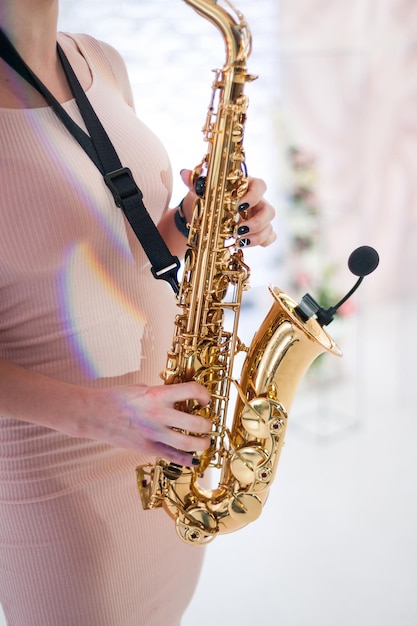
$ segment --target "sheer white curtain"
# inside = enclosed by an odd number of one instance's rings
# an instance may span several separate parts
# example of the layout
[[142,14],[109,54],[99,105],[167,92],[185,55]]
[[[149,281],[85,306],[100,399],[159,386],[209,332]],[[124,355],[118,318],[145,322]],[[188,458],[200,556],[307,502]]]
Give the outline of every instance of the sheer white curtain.
[[318,166],[318,190],[324,213],[323,225],[326,249],[331,258],[341,260],[358,244],[367,243],[379,249],[381,260],[379,268],[365,288],[377,299],[398,295],[417,295],[417,283],[413,274],[417,264],[417,179],[415,173],[417,165],[417,115],[416,111],[417,81],[415,69],[417,60],[416,37],[417,5],[413,0],[353,0],[347,3],[343,0],[280,0],[280,56],[282,71],[282,101],[283,107],[281,133],[303,148],[315,154]]

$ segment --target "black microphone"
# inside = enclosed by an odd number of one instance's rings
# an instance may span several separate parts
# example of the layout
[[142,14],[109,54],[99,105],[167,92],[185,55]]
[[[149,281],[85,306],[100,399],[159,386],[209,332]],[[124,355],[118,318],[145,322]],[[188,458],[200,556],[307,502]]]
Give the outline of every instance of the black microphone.
[[347,301],[358,288],[365,277],[376,269],[379,263],[379,256],[376,250],[369,246],[361,246],[353,251],[348,260],[348,267],[352,274],[359,276],[359,280],[355,284],[351,290],[334,306],[325,309],[318,304],[310,294],[305,294],[295,310],[304,322],[315,316],[320,326],[328,325],[334,318],[334,316],[342,304]]
[[379,263],[379,256],[376,250],[369,246],[361,246],[352,252],[348,260],[348,266],[351,273],[362,278],[373,272],[377,267]]

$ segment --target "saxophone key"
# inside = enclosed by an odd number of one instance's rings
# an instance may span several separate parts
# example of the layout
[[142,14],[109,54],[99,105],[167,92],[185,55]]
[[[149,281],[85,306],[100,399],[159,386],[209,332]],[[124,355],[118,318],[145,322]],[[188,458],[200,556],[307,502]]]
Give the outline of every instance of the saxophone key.
[[256,397],[249,402],[242,408],[241,421],[242,425],[249,434],[259,439],[264,439],[270,435],[270,431],[268,423],[271,416],[271,403],[268,398],[260,397]]
[[266,451],[254,445],[252,446],[245,446],[235,451],[232,456],[230,464],[232,474],[241,485],[252,485],[256,480],[256,470],[270,458]]
[[195,545],[201,545],[212,541],[218,532],[218,526],[215,516],[204,508],[200,507],[195,507],[180,515],[176,520],[176,530],[181,539],[188,543]]
[[286,413],[281,404],[269,398],[263,397],[256,397],[246,404],[242,410],[241,421],[243,426],[248,433],[259,439],[264,439],[271,435],[278,436],[285,430],[286,418]]
[[229,505],[229,513],[232,518],[241,521],[244,517],[244,525],[255,520],[261,515],[263,507],[261,500],[256,495],[249,493],[241,493],[232,498]]

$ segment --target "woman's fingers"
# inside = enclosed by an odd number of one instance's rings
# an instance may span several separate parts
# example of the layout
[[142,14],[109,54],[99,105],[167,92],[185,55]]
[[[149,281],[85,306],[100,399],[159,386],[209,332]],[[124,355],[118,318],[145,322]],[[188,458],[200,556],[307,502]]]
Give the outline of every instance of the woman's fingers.
[[116,440],[128,442],[124,447],[133,447],[148,453],[156,455],[163,445],[169,452],[168,459],[178,462],[186,456],[189,466],[195,451],[202,451],[207,449],[210,444],[211,421],[199,415],[185,412],[180,409],[183,404],[188,402],[202,406],[206,406],[210,400],[210,395],[207,389],[198,383],[190,381],[186,383],[148,387],[131,387],[127,389],[119,388],[120,393],[124,396],[124,403],[127,408],[128,420],[128,425],[122,430],[115,431]]
[[268,246],[276,240],[277,236],[272,225],[272,221],[275,216],[275,210],[270,203],[262,198],[254,206],[249,206],[242,212],[241,217],[237,230],[238,242],[241,247],[250,246]]
[[255,206],[263,197],[267,190],[267,186],[264,180],[259,178],[249,177],[248,182],[249,182],[247,192],[242,196],[240,200],[241,204],[247,203],[251,206]]
[[[250,177],[247,192],[239,199],[240,221],[237,228],[237,238],[238,244],[242,247],[259,245],[265,247],[273,243],[277,237],[273,227],[272,222],[275,217],[275,208],[263,197],[268,187],[263,179]],[[184,169],[179,172],[184,183],[190,191],[184,200],[183,205],[183,210],[188,219],[191,215],[194,193],[192,183],[192,170]]]
[[152,449],[150,452],[153,456],[163,458],[179,465],[187,467],[198,467],[199,463],[199,460],[195,453],[191,452],[185,452],[171,447],[161,443],[155,443]]

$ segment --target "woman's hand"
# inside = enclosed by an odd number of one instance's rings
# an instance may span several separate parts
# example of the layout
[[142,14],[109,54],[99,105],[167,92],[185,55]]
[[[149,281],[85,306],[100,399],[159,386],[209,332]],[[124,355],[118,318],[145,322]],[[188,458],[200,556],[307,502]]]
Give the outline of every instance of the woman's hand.
[[74,437],[91,439],[118,447],[134,450],[142,454],[162,457],[182,465],[192,466],[195,452],[206,450],[210,445],[211,421],[198,415],[189,414],[177,409],[175,405],[192,399],[201,406],[206,406],[210,400],[209,390],[195,382],[150,387],[141,385],[124,385],[95,388],[84,387],[59,381],[0,359],[0,415],[44,426]]
[[264,195],[267,188],[266,184],[262,179],[249,177],[249,184],[247,192],[240,200],[239,210],[241,215],[241,220],[239,223],[237,232],[239,245],[244,246],[254,246],[259,245],[265,247],[273,243],[277,237],[272,225],[272,221],[275,216],[275,211],[271,204],[265,200]]
[[[249,177],[249,184],[247,192],[240,200],[239,206],[241,219],[238,225],[237,232],[238,241],[240,246],[267,246],[273,243],[277,237],[272,225],[272,221],[275,216],[275,211],[271,204],[265,200],[264,195],[267,188],[266,184],[262,179]],[[191,171],[185,169],[181,171],[181,178],[185,184],[190,190],[183,202],[183,211],[187,220],[190,221],[195,194],[191,184]]]
[[110,416],[97,422],[94,418],[90,435],[115,446],[137,450],[142,453],[164,458],[184,466],[199,464],[194,453],[206,450],[210,445],[211,421],[198,415],[186,413],[176,408],[177,403],[193,400],[203,407],[210,402],[210,394],[206,388],[195,382],[186,382],[180,384],[164,385],[152,387],[138,386],[122,386],[104,390],[107,399],[105,412],[109,415],[109,407],[112,407]]

